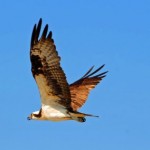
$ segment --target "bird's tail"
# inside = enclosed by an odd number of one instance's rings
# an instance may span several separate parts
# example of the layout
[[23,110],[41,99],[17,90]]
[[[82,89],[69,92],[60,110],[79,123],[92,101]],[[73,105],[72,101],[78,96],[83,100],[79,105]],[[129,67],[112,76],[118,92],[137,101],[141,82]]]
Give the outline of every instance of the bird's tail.
[[92,117],[100,117],[98,116],[93,115],[89,114],[88,114],[77,112],[69,112],[70,115],[72,119],[77,121],[80,122],[85,122],[86,121],[85,117],[87,116]]

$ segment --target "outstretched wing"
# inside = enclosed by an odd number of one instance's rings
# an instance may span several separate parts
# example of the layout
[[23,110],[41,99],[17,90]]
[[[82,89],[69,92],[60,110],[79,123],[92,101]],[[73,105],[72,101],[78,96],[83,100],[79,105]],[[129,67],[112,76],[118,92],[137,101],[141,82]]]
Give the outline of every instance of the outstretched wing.
[[48,25],[46,25],[40,38],[39,37],[40,32],[42,23],[42,19],[40,19],[38,25],[35,24],[32,35],[31,40],[30,56],[32,67],[32,72],[33,76],[35,79],[39,89],[41,98],[43,104],[47,104],[49,105],[52,103],[58,103],[65,106],[70,106],[71,101],[70,94],[69,86],[67,82],[66,77],[60,65],[60,57],[58,56],[58,52],[56,51],[56,47],[52,38],[52,31],[47,34],[48,30]]
[[[70,85],[71,101],[71,106],[73,109],[74,110],[78,110],[86,101],[88,97],[88,95],[91,89],[93,89],[102,79],[103,78],[106,76],[107,71],[97,75],[94,74],[96,73],[104,67],[104,65],[103,65],[96,70],[92,72],[92,71],[94,67],[94,66],[89,69],[88,71],[83,77],[71,84]],[[96,76],[93,76],[94,75]]]

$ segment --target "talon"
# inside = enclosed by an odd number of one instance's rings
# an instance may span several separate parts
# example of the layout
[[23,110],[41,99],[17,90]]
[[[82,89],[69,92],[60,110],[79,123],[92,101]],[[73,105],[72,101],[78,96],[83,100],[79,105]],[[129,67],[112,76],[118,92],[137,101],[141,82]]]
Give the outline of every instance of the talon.
[[83,117],[78,117],[78,121],[81,122],[85,122],[87,120]]

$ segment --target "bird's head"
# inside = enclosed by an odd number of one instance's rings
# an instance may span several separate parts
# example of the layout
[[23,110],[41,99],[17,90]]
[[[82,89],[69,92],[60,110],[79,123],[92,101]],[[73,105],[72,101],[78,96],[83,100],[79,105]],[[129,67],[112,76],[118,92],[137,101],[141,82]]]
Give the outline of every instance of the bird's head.
[[26,118],[29,120],[39,120],[41,116],[41,111],[36,111],[32,113]]

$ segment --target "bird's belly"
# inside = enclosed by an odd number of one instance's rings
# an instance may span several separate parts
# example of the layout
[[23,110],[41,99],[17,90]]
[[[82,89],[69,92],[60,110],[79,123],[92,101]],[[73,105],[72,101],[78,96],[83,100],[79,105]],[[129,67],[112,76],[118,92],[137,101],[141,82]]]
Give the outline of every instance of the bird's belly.
[[69,119],[71,118],[69,114],[68,114],[66,109],[62,107],[57,107],[53,106],[55,107],[47,106],[43,106],[42,109],[43,117],[42,115],[43,120],[59,121],[67,120],[71,120]]

